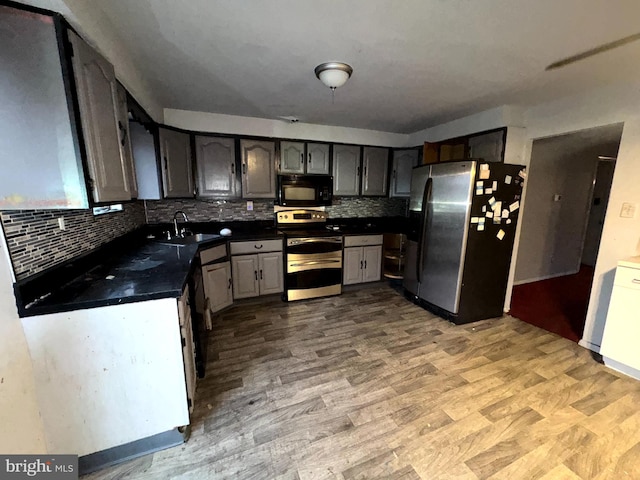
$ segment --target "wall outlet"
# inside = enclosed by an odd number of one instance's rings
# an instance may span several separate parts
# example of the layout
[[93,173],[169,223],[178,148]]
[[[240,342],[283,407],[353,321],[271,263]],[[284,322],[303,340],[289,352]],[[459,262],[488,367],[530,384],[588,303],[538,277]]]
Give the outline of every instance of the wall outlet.
[[64,217],[58,217],[58,223],[59,229],[63,231],[67,229],[66,228]]
[[247,211],[253,211],[254,207],[253,201],[247,201],[246,203],[246,207]]

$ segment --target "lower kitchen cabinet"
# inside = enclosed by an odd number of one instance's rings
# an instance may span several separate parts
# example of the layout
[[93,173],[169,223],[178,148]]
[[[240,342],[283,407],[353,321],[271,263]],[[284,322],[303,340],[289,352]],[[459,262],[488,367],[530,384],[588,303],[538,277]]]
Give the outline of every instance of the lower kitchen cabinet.
[[357,236],[345,237],[344,247],[343,276],[343,284],[346,285],[377,281],[381,279],[382,251],[382,235],[365,235],[363,236]]
[[76,454],[82,456],[124,445],[175,429],[189,424],[196,379],[190,307],[186,291],[180,298],[167,298],[21,318],[31,357],[37,397],[48,450]]
[[610,301],[599,354],[603,356],[605,365],[640,380],[640,358],[638,354],[638,344],[640,340],[640,322],[638,322],[638,311],[640,311],[640,263],[637,257],[619,263],[615,273],[613,289]]
[[205,296],[209,310],[212,313],[222,310],[233,303],[233,296],[231,270],[230,261],[207,265],[202,267]]
[[269,294],[279,293],[283,291],[283,273],[282,252],[272,252],[252,255],[233,256],[232,261],[234,298],[246,298]]
[[[230,242],[233,283],[233,298],[246,298],[282,292],[284,286],[283,271],[282,240],[264,240],[266,241]],[[251,253],[260,250],[262,253]]]

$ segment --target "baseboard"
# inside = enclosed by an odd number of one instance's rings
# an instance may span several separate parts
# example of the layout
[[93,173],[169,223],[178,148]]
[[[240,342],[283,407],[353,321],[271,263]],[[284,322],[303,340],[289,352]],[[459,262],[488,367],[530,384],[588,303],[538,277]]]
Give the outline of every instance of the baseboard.
[[603,357],[605,365],[610,368],[633,378],[640,381],[640,370],[633,368],[611,359],[607,357]]
[[600,345],[594,344],[583,338],[583,339],[579,340],[578,345],[579,345],[591,351],[596,353],[600,353]]
[[183,433],[177,428],[158,434],[132,442],[105,450],[79,457],[79,475],[83,475],[111,466],[148,454],[179,445],[185,442],[190,430],[188,426]]
[[514,285],[520,285],[549,279],[554,278],[570,275],[574,275],[579,273],[579,269],[577,270],[564,272],[543,276],[522,280],[518,281],[514,281]]

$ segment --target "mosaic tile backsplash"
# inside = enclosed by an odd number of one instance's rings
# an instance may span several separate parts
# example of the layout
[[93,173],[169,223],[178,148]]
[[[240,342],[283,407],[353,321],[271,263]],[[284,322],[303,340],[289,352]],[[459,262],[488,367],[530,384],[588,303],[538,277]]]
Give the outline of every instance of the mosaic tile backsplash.
[[[13,265],[16,279],[21,280],[55,265],[88,252],[112,240],[145,224],[145,213],[143,201],[123,204],[123,211],[100,215],[94,217],[91,210],[39,210],[1,211],[0,215]],[[58,217],[64,218],[65,230],[59,230]]]
[[[147,216],[149,224],[170,222],[175,212],[180,210],[186,213],[190,221],[198,222],[217,221],[231,221],[272,220],[274,203],[272,200],[253,200],[253,211],[247,211],[247,200],[203,200],[177,199],[175,200],[146,201]],[[408,199],[371,198],[357,197],[344,197],[334,199],[332,207],[326,207],[330,217],[337,218],[362,217],[407,216]]]
[[[246,200],[208,200],[174,199],[168,200],[126,203],[122,211],[93,217],[91,210],[40,210],[0,211],[0,216],[17,279],[21,280],[58,264],[86,253],[106,243],[147,223],[166,223],[171,221],[175,212],[182,209],[193,222],[273,220],[273,200],[253,200],[253,211],[246,211]],[[334,199],[333,205],[326,208],[331,218],[407,216],[407,199],[345,197]],[[59,230],[58,217],[64,218],[66,230]]]

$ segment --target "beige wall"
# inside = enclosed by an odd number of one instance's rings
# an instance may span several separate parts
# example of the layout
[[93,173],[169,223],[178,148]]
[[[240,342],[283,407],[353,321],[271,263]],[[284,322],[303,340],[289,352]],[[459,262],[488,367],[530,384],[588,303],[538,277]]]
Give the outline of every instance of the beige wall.
[[46,453],[44,430],[36,399],[35,384],[31,360],[21,322],[18,316],[12,286],[12,278],[2,231],[0,228],[0,426],[0,451],[4,454],[27,454]]
[[[533,139],[563,134],[589,128],[623,122],[623,130],[614,177],[597,260],[585,328],[580,344],[595,351],[599,351],[609,303],[617,261],[632,255],[640,254],[640,216],[637,212],[635,218],[623,218],[619,216],[623,201],[640,205],[640,161],[640,109],[640,91],[634,86],[616,85],[595,90],[579,95],[564,98],[529,108],[523,116],[527,134],[522,146],[525,162],[529,164]],[[515,266],[519,260],[515,254],[508,287],[506,308],[508,309],[515,272]],[[523,199],[523,215],[527,208],[528,196],[527,183]]]
[[120,38],[110,20],[95,5],[84,0],[19,0],[22,3],[30,5],[60,13],[78,32],[87,42],[109,60],[114,66],[117,78],[155,120],[159,122],[163,122],[163,110],[158,100],[149,87],[148,83],[139,70],[134,59]]
[[348,143],[394,147],[404,147],[407,142],[409,135],[362,129],[303,123],[293,123],[282,120],[267,119],[172,109],[164,109],[165,124],[193,131],[274,137],[310,140],[327,142]]

